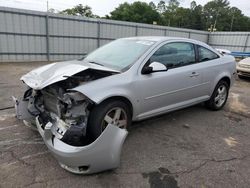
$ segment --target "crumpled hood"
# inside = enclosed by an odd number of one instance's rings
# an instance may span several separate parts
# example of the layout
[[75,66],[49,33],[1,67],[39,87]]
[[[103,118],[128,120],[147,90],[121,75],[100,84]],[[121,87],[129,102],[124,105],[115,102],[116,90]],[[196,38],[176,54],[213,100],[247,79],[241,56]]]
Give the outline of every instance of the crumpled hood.
[[82,62],[84,61],[72,60],[74,61],[69,61],[54,63],[49,64],[38,68],[33,70],[26,74],[21,77],[21,80],[25,82],[28,86],[36,90],[42,89],[43,88],[54,83],[67,79],[68,76],[71,76],[80,72],[84,71],[88,69],[93,69],[106,71],[115,72],[119,72],[117,71],[109,68],[94,64],[86,63]]

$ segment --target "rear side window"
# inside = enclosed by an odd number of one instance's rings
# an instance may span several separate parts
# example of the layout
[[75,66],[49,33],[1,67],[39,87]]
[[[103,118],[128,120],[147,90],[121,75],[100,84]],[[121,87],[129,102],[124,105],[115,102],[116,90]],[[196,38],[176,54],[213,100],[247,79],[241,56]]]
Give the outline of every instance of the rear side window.
[[199,62],[207,61],[212,60],[218,58],[220,57],[217,55],[217,54],[206,48],[201,46],[198,46]]
[[150,62],[158,62],[163,64],[169,68],[174,68],[191,64],[195,63],[195,54],[194,45],[190,43],[184,42],[175,42],[171,43],[168,43],[159,48],[151,57],[150,60]]

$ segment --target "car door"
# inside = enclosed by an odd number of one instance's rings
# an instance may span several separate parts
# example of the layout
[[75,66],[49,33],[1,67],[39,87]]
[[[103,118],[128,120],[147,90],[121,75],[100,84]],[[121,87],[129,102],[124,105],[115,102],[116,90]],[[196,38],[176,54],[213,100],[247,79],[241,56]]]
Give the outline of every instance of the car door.
[[198,58],[199,66],[202,66],[203,68],[203,82],[206,83],[207,83],[207,87],[204,88],[204,92],[208,95],[212,95],[211,94],[214,89],[214,81],[216,78],[225,67],[221,61],[220,56],[214,52],[202,46],[198,45],[197,46]]
[[197,66],[196,59],[197,61],[194,44],[185,42],[172,42],[164,44],[149,58],[144,66],[148,66],[151,62],[158,62],[163,64],[168,67],[168,70],[163,72],[155,72],[148,74],[141,74],[141,71],[139,71],[138,79],[136,85],[138,95],[137,97],[140,102],[140,113],[136,119],[142,119],[162,113],[167,111],[176,109],[182,106],[186,106],[196,101],[201,100],[203,95],[202,90],[202,69]]

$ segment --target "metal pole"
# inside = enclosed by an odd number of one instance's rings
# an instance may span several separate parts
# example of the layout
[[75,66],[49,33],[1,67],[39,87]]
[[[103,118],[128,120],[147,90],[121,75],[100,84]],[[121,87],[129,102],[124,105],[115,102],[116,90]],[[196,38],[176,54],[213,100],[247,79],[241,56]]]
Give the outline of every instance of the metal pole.
[[247,46],[249,39],[250,34],[247,34],[246,40],[245,43],[243,52],[246,52],[246,50],[248,46]]
[[207,44],[209,44],[210,40],[211,32],[207,34]]
[[167,36],[167,29],[164,30],[164,35]]
[[138,36],[138,25],[136,25],[135,36]]
[[188,38],[191,38],[191,32],[188,32]]
[[47,12],[45,19],[46,25],[46,48],[47,60],[50,61],[50,52],[49,37],[49,16]]
[[98,24],[97,27],[97,46],[100,47],[100,26],[101,22],[99,21],[96,23]]
[[213,33],[216,29],[217,20],[219,12],[219,10],[216,15],[216,17],[213,27],[212,31]]
[[49,4],[48,0],[47,1],[47,13],[49,10]]

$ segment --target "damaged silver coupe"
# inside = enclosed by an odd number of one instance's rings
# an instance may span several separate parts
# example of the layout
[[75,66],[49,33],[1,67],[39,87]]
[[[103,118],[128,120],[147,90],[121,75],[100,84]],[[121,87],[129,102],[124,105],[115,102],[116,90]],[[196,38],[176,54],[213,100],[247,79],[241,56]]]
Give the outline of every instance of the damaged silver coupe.
[[23,120],[26,125],[35,127],[41,135],[45,143],[62,167],[74,173],[87,174],[114,168],[119,166],[122,147],[127,135],[127,128],[133,121],[140,120],[206,101],[207,106],[214,110],[219,110],[225,105],[229,89],[233,82],[233,75],[235,71],[235,63],[232,57],[219,54],[216,50],[201,42],[188,39],[164,37],[135,37],[116,40],[96,50],[80,60],[54,63],[36,69],[21,77],[22,81],[28,86],[22,97],[18,99],[14,98],[17,118]]

